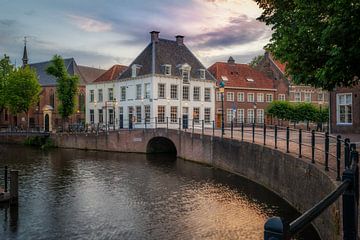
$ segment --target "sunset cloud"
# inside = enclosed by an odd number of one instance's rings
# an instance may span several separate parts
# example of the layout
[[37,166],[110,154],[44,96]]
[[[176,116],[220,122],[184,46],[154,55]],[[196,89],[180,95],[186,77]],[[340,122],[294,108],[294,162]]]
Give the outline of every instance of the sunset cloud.
[[104,22],[90,18],[81,16],[69,15],[70,18],[75,25],[79,28],[87,32],[106,32],[111,30],[112,29],[112,25],[109,23]]

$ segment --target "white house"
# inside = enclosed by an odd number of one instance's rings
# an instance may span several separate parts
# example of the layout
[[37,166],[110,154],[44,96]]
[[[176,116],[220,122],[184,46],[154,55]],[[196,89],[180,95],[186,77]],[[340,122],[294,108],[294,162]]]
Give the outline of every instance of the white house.
[[182,36],[177,36],[175,41],[158,38],[160,33],[152,30],[150,43],[130,65],[129,67],[113,80],[96,82],[86,85],[86,122],[93,124],[106,124],[112,128],[153,128],[157,127],[182,128],[200,127],[203,123],[206,128],[212,126],[214,118],[215,104],[215,79],[184,44]]

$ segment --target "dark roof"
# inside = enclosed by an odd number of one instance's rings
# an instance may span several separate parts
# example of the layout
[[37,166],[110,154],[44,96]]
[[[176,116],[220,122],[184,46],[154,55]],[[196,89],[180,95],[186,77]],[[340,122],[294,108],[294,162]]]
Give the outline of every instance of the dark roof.
[[[132,74],[131,66],[134,64],[140,65],[140,68],[137,74],[137,76],[152,74],[152,62],[153,56],[152,52],[153,44],[155,44],[155,74],[164,74],[163,65],[167,64],[171,65],[171,76],[181,76],[181,73],[178,67],[181,65],[186,63],[191,66],[191,78],[199,78],[200,74],[198,69],[202,69],[207,70],[204,66],[184,44],[179,44],[175,41],[163,39],[159,39],[158,41],[151,42],[130,65],[128,69],[122,73],[119,79],[130,78]],[[213,76],[207,71],[205,78],[209,80],[215,80]]]
[[119,77],[121,73],[125,71],[127,68],[127,66],[121,65],[113,65],[112,67],[101,75],[95,80],[92,82],[103,82],[115,80]]
[[85,66],[78,65],[78,67],[79,71],[83,78],[86,84],[94,82],[97,78],[106,72],[106,70],[105,69],[101,69]]
[[[79,85],[83,85],[94,80],[95,79],[95,75],[97,76],[101,74],[104,70],[93,68],[81,66],[78,66],[73,58],[67,58],[69,59],[64,59],[64,63],[66,68],[69,75],[78,75],[80,80]],[[30,67],[35,70],[38,76],[39,82],[41,86],[52,86],[57,84],[55,77],[46,73],[47,66],[48,67],[51,63],[51,61],[47,61],[45,62],[35,63],[29,64]],[[97,74],[94,73],[96,72],[94,69],[98,70],[100,72]],[[89,73],[93,71],[95,72],[91,73]]]

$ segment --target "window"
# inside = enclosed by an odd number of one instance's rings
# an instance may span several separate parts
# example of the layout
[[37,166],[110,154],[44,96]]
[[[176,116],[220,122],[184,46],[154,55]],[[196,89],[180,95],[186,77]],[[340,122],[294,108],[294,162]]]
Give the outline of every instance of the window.
[[193,119],[194,123],[199,123],[200,115],[199,117],[200,113],[200,108],[196,107],[194,107],[193,110]]
[[103,110],[102,109],[98,109],[98,114],[99,120],[98,121],[99,123],[103,123]]
[[140,69],[141,65],[134,64],[131,66],[132,70],[132,78],[137,77],[139,69]]
[[98,102],[102,102],[103,100],[103,90],[102,89],[98,89]]
[[170,113],[171,113],[170,118],[171,123],[176,123],[178,119],[178,112],[177,114],[178,109],[177,106],[171,106]]
[[278,100],[281,101],[285,101],[286,99],[285,98],[285,94],[278,94]]
[[248,109],[247,112],[247,117],[248,123],[254,123],[254,119],[255,121],[254,116],[254,109]]
[[158,106],[158,123],[165,123],[165,106]]
[[137,123],[141,123],[142,121],[142,110],[141,106],[136,106],[136,121]]
[[165,84],[160,84],[159,82],[158,87],[158,98],[164,99],[166,95],[165,88]]
[[346,93],[344,94],[337,94],[337,123],[340,124],[352,124],[352,94],[350,93]]
[[107,123],[111,124],[114,124],[114,110],[112,109],[108,109],[109,122]]
[[226,109],[226,121],[227,123],[231,123],[231,122],[233,119],[233,109]]
[[113,92],[113,88],[109,88],[108,91],[108,100],[111,101],[114,99]]
[[94,110],[92,109],[90,109],[90,123],[93,124],[94,122]]
[[319,102],[323,102],[324,100],[324,94],[323,93],[319,93],[318,96],[318,100]]
[[184,83],[189,83],[190,77],[190,73],[189,69],[182,69],[182,78]]
[[126,86],[122,86],[121,89],[121,93],[120,100],[122,101],[126,101]]
[[194,87],[193,90],[193,100],[196,101],[200,101],[200,87]]
[[261,124],[264,123],[264,109],[257,109],[257,122]]
[[242,92],[238,92],[237,95],[237,101],[240,102],[244,102],[244,93]]
[[209,102],[211,101],[211,89],[209,88],[205,88],[204,91],[204,101]]
[[311,102],[311,93],[306,93],[308,92],[304,93],[304,101],[307,102]]
[[232,92],[227,92],[226,95],[226,101],[228,101],[233,102],[234,100],[234,93]]
[[264,102],[264,94],[262,93],[257,93],[257,102]]
[[136,87],[136,99],[141,99],[142,95],[142,88],[141,84],[137,84]]
[[211,108],[204,108],[204,119],[205,123],[210,123],[211,119],[210,115],[211,117]]
[[238,109],[238,121],[239,123],[243,123],[244,121],[244,109]]
[[183,100],[189,100],[189,86],[183,86]]
[[[51,105],[54,109],[55,107],[55,97],[53,92],[51,92],[50,95],[50,107]],[[94,101],[94,97],[93,95],[93,100],[91,101],[90,99],[90,102],[93,102]],[[91,94],[91,91],[95,91],[94,90],[90,90],[90,92]]]
[[254,102],[254,93],[248,93],[247,96],[247,102]]
[[200,80],[201,79],[205,79],[205,69],[199,69]]
[[150,105],[145,105],[144,108],[145,122],[148,123],[150,122]]
[[166,65],[168,64],[164,65],[164,74],[167,75],[171,75],[171,65]]
[[299,92],[295,92],[294,95],[294,101],[297,102],[301,102],[301,93]]
[[216,95],[216,101],[221,101],[221,96],[223,95],[219,92],[217,92]]
[[80,112],[84,113],[85,111],[85,97],[83,93],[81,92],[78,97],[78,108],[79,112]]
[[150,97],[150,83],[145,83],[144,86],[144,97],[145,99],[149,99]]
[[273,94],[266,94],[266,102],[272,102],[273,100]]
[[[94,102],[94,90],[90,90],[90,102]],[[51,103],[50,102],[50,104],[51,104]]]
[[178,99],[178,85],[171,85],[170,88],[170,95],[171,99]]

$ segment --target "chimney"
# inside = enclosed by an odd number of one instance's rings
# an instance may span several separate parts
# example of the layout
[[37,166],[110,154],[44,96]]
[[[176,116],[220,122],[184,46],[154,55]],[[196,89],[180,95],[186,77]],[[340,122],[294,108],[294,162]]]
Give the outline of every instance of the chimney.
[[231,55],[228,60],[229,65],[230,64],[234,64],[235,62],[235,61],[232,57]]
[[152,31],[150,32],[151,38],[151,42],[158,42],[159,40],[159,33],[161,32],[157,31]]
[[184,43],[184,36],[180,35],[177,35],[176,37],[176,41],[178,45],[183,45]]

